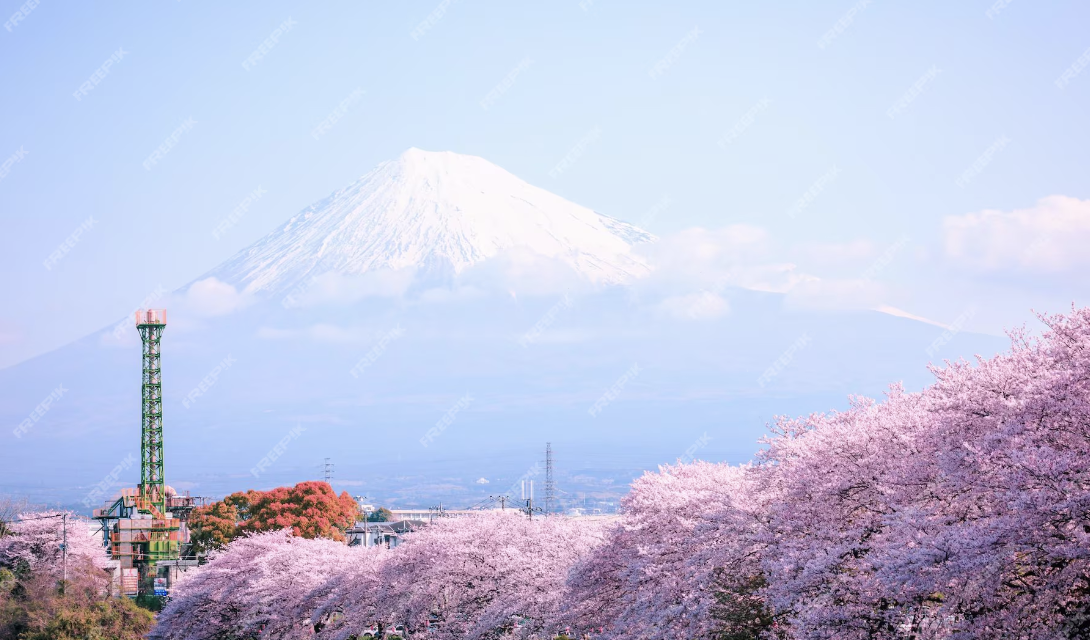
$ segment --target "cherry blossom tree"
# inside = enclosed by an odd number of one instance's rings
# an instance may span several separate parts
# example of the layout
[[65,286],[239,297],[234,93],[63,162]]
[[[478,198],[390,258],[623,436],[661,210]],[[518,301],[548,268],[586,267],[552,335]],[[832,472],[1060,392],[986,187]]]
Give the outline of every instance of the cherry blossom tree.
[[[94,637],[107,637],[128,640],[144,637],[153,625],[153,615],[127,600],[117,601],[110,596],[108,574],[103,570],[108,560],[101,536],[93,533],[98,524],[66,512],[31,512],[8,518],[5,534],[0,539],[0,638],[45,638],[61,640]],[[67,537],[67,559],[62,547]]]
[[859,398],[846,413],[815,415],[800,421],[781,420],[768,450],[760,457],[778,497],[769,504],[768,523],[760,535],[767,544],[762,553],[762,565],[768,577],[767,595],[774,610],[788,613],[798,637],[864,638],[893,632],[897,610],[890,608],[886,593],[875,583],[874,547],[884,541],[887,520],[899,510],[901,486],[895,484],[890,474],[911,455],[914,446],[911,432],[916,414],[910,409],[919,399],[893,390],[884,405]]
[[915,395],[894,386],[884,402],[856,401],[847,412],[782,422],[762,460],[782,484],[782,495],[771,511],[764,562],[769,579],[766,593],[776,609],[790,613],[793,635],[808,638],[859,638],[906,633],[933,636],[958,632],[962,637],[987,638],[1002,634],[1022,638],[1076,637],[1087,632],[1090,537],[1090,407],[1090,311],[1083,309],[1066,316],[1044,317],[1049,329],[1039,340],[1014,331],[1011,352],[975,363],[954,363],[934,371],[938,382]]
[[636,548],[636,534],[625,527],[620,520],[607,527],[605,542],[592,553],[574,564],[568,578],[564,605],[561,613],[564,624],[581,633],[601,633],[615,621],[620,620],[626,605],[625,597],[628,589],[627,570],[632,550]]
[[324,624],[325,620],[313,618],[311,593],[350,565],[357,550],[336,541],[296,537],[286,530],[249,535],[236,539],[224,550],[214,554],[208,564],[185,573],[173,589],[174,595],[159,617],[159,624],[152,637],[173,640],[195,640],[212,637],[272,637],[288,639],[312,637]]
[[438,638],[486,638],[505,630],[522,635],[556,629],[565,582],[571,567],[602,541],[603,526],[600,521],[573,522],[563,518],[538,518],[532,520],[511,511],[486,513],[473,517],[443,519],[407,537],[384,566],[383,577],[386,589],[378,607],[390,621],[404,624],[410,629],[431,628]]
[[328,577],[323,584],[314,589],[297,604],[296,616],[308,616],[320,631],[320,637],[342,640],[353,635],[362,635],[364,631],[386,622],[385,614],[379,610],[379,602],[388,587],[383,578],[384,564],[394,555],[390,550],[380,546],[367,547],[354,547],[338,570]]
[[910,494],[916,498],[896,522],[887,551],[891,570],[880,577],[891,585],[905,584],[942,594],[942,607],[936,612],[977,637],[994,637],[997,631],[1025,638],[1055,637],[1062,628],[1070,638],[1090,633],[1087,616],[1090,611],[1090,371],[1090,309],[1074,309],[1069,316],[1041,317],[1050,330],[1038,339],[1029,339],[1023,330],[1012,333],[1012,351],[971,366],[962,362],[935,372],[939,382],[924,392],[935,427],[905,471],[909,482],[927,480],[926,491]]
[[648,473],[633,483],[631,492],[624,500],[625,519],[612,529],[607,544],[579,566],[571,577],[567,613],[574,627],[582,631],[601,630],[610,638],[625,638],[643,635],[690,638],[711,637],[721,625],[717,611],[727,605],[723,592],[731,587],[735,575],[751,580],[761,572],[749,553],[758,521],[754,509],[759,504],[752,499],[752,468],[700,462],[662,467],[658,473]]
[[526,634],[557,630],[566,579],[572,566],[603,541],[603,524],[595,519],[576,525],[563,518],[537,518],[532,521],[514,512],[482,514],[474,517],[444,519],[406,536],[404,542],[394,549],[349,547],[336,541],[300,539],[286,530],[240,537],[174,586],[172,599],[161,615],[155,637],[165,640],[195,640],[208,637],[260,635],[281,638],[313,637],[343,638],[359,634],[376,624],[389,629],[400,625],[417,632],[427,628],[438,638],[490,638],[499,633]]
[[63,572],[63,545],[67,528],[67,546],[68,562],[70,567],[82,562],[88,562],[98,569],[105,568],[108,558],[101,536],[92,533],[97,524],[68,511],[66,524],[62,512],[25,512],[8,525],[9,535],[0,538],[0,566],[59,575]]

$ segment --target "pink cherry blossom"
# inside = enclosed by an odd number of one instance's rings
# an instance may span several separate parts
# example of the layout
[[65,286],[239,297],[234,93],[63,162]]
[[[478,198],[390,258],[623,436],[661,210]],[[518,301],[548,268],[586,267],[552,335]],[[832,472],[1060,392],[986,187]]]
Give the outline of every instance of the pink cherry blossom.
[[16,567],[22,565],[35,572],[45,571],[60,576],[63,571],[63,550],[64,533],[67,528],[68,560],[69,564],[90,561],[96,567],[104,569],[109,559],[100,532],[96,534],[92,531],[98,527],[97,523],[69,512],[66,525],[62,517],[63,512],[29,512],[20,515],[11,525],[12,535],[0,538],[0,566]]

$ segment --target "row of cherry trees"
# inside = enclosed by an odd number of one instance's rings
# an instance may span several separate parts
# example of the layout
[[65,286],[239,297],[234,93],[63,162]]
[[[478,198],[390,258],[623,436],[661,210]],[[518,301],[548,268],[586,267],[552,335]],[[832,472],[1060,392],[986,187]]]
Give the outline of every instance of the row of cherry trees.
[[1090,638],[1090,310],[1073,310],[1070,315],[1043,318],[1050,330],[1037,340],[1015,331],[1010,351],[994,358],[935,369],[936,383],[917,394],[893,386],[882,402],[855,398],[847,411],[778,421],[756,461],[743,467],[701,462],[665,467],[636,481],[624,503],[624,517],[613,523],[560,518],[529,520],[510,513],[444,521],[412,534],[395,550],[347,548],[340,543],[269,533],[238,540],[185,582],[161,618],[157,637],[190,640],[212,637],[346,638],[378,622],[418,631],[428,626],[436,638],[494,638],[505,634],[543,637],[563,630],[605,638],[974,638]]
[[411,534],[408,542],[394,549],[349,547],[335,540],[298,538],[288,530],[256,534],[235,540],[203,567],[186,575],[175,588],[175,596],[160,616],[155,638],[186,640],[210,638],[347,638],[380,623],[389,630],[399,625],[415,632],[430,628],[443,638],[485,638],[505,629],[523,634],[559,632],[567,576],[572,566],[603,541],[605,523],[578,524],[559,518],[529,520],[510,511],[457,519],[445,519]]

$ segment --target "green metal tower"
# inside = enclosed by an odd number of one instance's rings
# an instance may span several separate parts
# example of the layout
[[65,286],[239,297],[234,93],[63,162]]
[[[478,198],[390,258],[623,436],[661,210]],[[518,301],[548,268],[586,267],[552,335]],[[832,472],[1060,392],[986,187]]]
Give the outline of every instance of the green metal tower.
[[180,555],[183,545],[190,541],[185,521],[195,505],[192,497],[177,495],[165,484],[160,347],[161,338],[167,322],[166,310],[142,310],[135,313],[136,326],[142,341],[142,372],[141,473],[139,487],[124,488],[102,508],[94,509],[94,517],[102,522],[105,543],[120,569],[118,592],[134,598],[167,596],[172,577],[182,565]]
[[165,485],[160,352],[160,340],[166,325],[166,310],[141,310],[136,312],[136,325],[142,340],[142,361],[143,366],[142,389],[141,472],[141,481],[139,487],[140,511],[150,513],[157,518],[163,518],[167,510]]

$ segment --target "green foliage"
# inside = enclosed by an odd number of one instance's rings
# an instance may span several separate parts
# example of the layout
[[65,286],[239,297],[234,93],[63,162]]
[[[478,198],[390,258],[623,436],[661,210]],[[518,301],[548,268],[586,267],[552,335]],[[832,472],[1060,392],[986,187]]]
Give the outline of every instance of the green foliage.
[[392,520],[393,516],[392,512],[388,509],[384,507],[381,507],[370,513],[367,518],[367,522],[387,522]]
[[133,601],[137,606],[148,611],[156,613],[162,610],[165,605],[166,598],[160,596],[143,594],[137,596]]
[[779,637],[775,626],[776,618],[759,593],[767,584],[764,574],[749,576],[729,576],[721,570],[717,578],[718,590],[716,594],[717,604],[713,612],[714,618],[720,622],[720,630],[716,636],[717,640],[757,640],[761,638]]
[[73,568],[63,595],[55,577],[45,574],[19,578],[10,572],[0,572],[0,640],[137,640],[144,637],[153,627],[154,616],[128,599],[115,599],[109,596],[107,590],[108,580],[105,573],[89,566]]
[[151,628],[154,620],[152,614],[124,598],[85,603],[73,602],[62,599],[57,600],[59,606],[49,607],[47,616],[34,615],[18,636],[17,640],[85,640],[96,639],[125,640],[143,638]]

